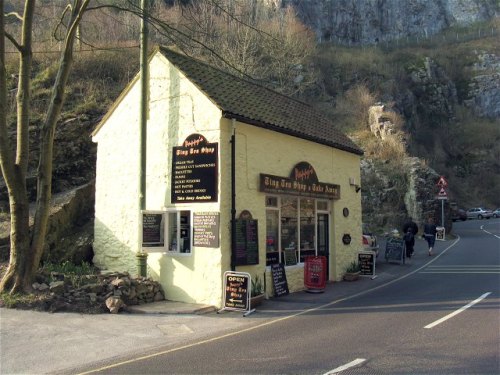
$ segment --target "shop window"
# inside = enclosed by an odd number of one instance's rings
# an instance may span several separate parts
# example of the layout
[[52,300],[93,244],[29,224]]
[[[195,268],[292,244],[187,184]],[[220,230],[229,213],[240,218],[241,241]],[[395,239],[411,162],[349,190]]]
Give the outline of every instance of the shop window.
[[169,211],[167,214],[167,235],[168,251],[171,253],[191,253],[191,211]]
[[266,265],[279,263],[283,263],[287,266],[295,264],[298,262],[303,263],[306,257],[317,255],[317,212],[328,212],[329,202],[307,198],[281,197],[266,196]]
[[300,199],[300,261],[304,262],[306,256],[315,256],[315,227],[316,223],[315,216],[315,203],[313,199]]

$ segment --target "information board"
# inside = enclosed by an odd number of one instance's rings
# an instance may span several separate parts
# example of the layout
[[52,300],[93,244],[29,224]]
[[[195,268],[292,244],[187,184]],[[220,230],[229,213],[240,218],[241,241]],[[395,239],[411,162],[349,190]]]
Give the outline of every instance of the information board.
[[141,225],[142,223],[142,247],[148,250],[161,249],[163,250],[165,245],[164,242],[164,230],[165,232],[164,221],[165,221],[164,212],[143,211]]
[[218,198],[218,143],[208,143],[206,139],[200,134],[192,134],[183,142],[182,146],[173,147],[172,154],[171,202],[176,203],[213,202],[217,202]]
[[249,310],[250,304],[250,288],[251,282],[249,273],[237,272],[224,272],[224,309],[233,310]]
[[405,259],[405,244],[402,238],[391,237],[387,239],[385,253],[385,258],[387,262],[393,262],[404,263]]
[[304,284],[308,292],[321,292],[325,290],[326,284],[326,264],[327,260],[325,256],[308,256],[305,258],[304,269]]
[[193,245],[200,247],[219,248],[219,238],[220,216],[219,212],[194,212],[193,215]]
[[236,228],[235,239],[236,243],[235,256],[235,265],[254,265],[259,263],[258,234],[258,221],[253,219],[236,219]]
[[376,257],[374,252],[360,252],[362,253],[358,253],[358,263],[360,267],[360,275],[367,276],[375,276],[375,271]]
[[274,295],[277,297],[289,294],[289,291],[286,276],[284,265],[280,263],[281,264],[272,264],[271,267],[274,291]]

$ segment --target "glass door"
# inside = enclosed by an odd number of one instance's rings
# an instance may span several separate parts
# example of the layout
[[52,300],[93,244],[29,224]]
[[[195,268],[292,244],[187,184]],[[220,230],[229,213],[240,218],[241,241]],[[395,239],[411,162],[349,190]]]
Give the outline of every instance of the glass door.
[[326,213],[317,213],[317,244],[318,256],[326,256],[326,280],[329,280],[329,215]]

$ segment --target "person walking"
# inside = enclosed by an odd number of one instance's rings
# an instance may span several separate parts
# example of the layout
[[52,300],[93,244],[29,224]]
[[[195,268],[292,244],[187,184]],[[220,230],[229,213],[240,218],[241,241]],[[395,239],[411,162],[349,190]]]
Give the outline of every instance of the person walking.
[[436,226],[434,223],[434,219],[431,217],[429,217],[427,222],[424,227],[424,232],[423,236],[426,241],[427,241],[428,245],[428,255],[430,256],[432,255],[432,251],[435,243],[435,239],[437,230]]
[[418,232],[418,226],[412,219],[410,216],[403,226],[403,238],[405,242],[406,252],[406,257],[411,258],[414,252],[415,238]]

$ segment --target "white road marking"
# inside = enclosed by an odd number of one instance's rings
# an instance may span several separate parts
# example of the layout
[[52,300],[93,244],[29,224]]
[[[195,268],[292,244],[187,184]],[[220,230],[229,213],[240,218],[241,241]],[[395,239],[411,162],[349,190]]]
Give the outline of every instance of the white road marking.
[[484,294],[475,300],[457,310],[450,314],[424,327],[424,328],[428,329],[432,328],[441,323],[445,321],[462,312],[472,306],[478,303],[492,293],[490,292]]
[[357,359],[342,366],[341,366],[329,371],[323,375],[333,375],[346,370],[350,368],[358,365],[366,361],[366,359],[359,358]]
[[440,266],[430,266],[420,272],[428,274],[432,273],[449,274],[459,273],[460,274],[495,274],[500,273],[500,266],[492,265],[444,265]]

